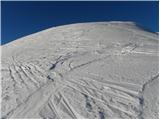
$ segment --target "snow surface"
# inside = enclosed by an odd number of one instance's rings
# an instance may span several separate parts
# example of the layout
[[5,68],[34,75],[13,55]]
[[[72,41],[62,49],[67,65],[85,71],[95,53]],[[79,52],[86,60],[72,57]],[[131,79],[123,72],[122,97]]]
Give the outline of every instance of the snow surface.
[[84,23],[74,24],[56,27],[39,32],[19,39],[8,44],[2,46],[2,66],[1,70],[2,74],[2,108],[1,110],[2,118],[83,118],[158,118],[159,109],[158,111],[158,93],[159,86],[158,59],[159,54],[158,45],[158,34],[149,32],[139,27],[134,23],[130,22],[96,22],[94,23]]

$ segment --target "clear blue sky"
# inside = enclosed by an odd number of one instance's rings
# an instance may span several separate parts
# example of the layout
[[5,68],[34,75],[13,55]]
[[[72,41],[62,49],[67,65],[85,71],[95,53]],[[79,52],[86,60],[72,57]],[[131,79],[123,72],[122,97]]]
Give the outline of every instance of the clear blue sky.
[[56,26],[73,23],[85,22],[106,21],[131,21],[135,22],[144,27],[154,32],[158,32],[159,31],[158,27],[159,27],[158,1],[145,1],[137,2],[139,1],[126,2],[120,1],[122,2],[116,2],[112,1],[112,2],[107,1],[99,2],[86,2],[88,1],[74,2],[57,2],[53,1],[47,2],[32,2],[34,1],[26,2],[20,2],[16,1],[12,2],[3,2],[5,1],[1,2],[1,17],[2,39],[0,43],[5,44],[18,38],[37,32],[51,27]]

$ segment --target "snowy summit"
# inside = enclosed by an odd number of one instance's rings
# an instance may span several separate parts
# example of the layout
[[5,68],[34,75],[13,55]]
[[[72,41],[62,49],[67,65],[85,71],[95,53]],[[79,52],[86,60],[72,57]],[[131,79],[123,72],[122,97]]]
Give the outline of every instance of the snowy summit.
[[158,92],[159,84],[158,61],[159,52],[158,47],[158,34],[146,31],[142,28],[131,22],[94,22],[92,23],[83,23],[67,25],[52,28],[24,37],[2,46],[2,66],[1,70],[2,74],[2,101],[1,118],[62,118],[107,118],[158,118]]

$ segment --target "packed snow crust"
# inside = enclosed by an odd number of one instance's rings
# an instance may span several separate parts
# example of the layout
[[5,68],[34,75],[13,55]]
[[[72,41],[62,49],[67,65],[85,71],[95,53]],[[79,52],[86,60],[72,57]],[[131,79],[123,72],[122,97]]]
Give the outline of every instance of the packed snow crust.
[[1,70],[2,76],[2,99],[1,118],[63,118],[93,118],[146,118],[158,118],[159,111],[158,108],[159,104],[158,101],[159,81],[158,60],[159,52],[158,48],[159,44],[158,38],[158,34],[146,31],[135,24],[131,22],[95,22],[93,23],[83,23],[67,25],[52,28],[24,37],[2,46],[2,66]]

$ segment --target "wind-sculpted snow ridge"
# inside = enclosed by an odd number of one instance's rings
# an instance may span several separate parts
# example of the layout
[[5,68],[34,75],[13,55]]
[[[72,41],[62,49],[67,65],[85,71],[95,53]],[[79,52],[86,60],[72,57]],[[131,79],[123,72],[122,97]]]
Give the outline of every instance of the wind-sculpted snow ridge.
[[84,23],[68,25],[52,28],[17,40],[6,45],[2,46],[2,66],[1,70],[2,74],[2,101],[1,118],[53,118],[51,119],[60,118],[62,119],[67,118],[98,118],[102,119],[115,118],[158,118],[158,90],[159,86],[158,59],[159,54],[158,45],[158,35],[144,30],[136,26],[136,24],[129,22],[96,22],[94,23]]

